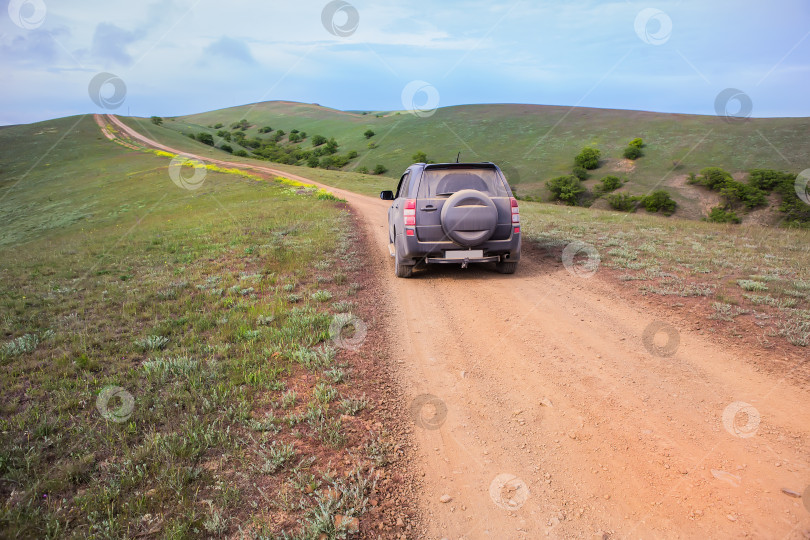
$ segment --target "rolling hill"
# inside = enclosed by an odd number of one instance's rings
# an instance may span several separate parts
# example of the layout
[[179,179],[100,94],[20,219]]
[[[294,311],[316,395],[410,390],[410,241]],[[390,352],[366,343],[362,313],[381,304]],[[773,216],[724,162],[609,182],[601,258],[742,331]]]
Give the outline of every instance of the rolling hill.
[[[797,173],[806,168],[810,147],[810,118],[779,118],[728,120],[721,117],[534,105],[501,104],[456,106],[438,109],[432,116],[421,118],[404,111],[382,112],[346,112],[309,104],[276,101],[253,104],[175,118],[167,118],[161,129],[150,129],[150,135],[172,142],[179,141],[170,132],[187,133],[210,132],[218,145],[222,142],[213,126],[221,123],[226,131],[233,123],[245,118],[251,126],[245,132],[248,137],[260,136],[258,129],[266,125],[289,133],[293,129],[335,138],[340,144],[340,153],[355,151],[360,155],[343,169],[349,171],[364,166],[372,170],[377,163],[388,168],[387,176],[395,177],[412,162],[412,155],[421,150],[433,161],[452,161],[460,151],[462,160],[495,162],[502,166],[521,196],[549,196],[543,184],[552,177],[570,173],[575,155],[585,146],[597,147],[603,153],[600,166],[586,183],[589,188],[606,174],[615,174],[629,180],[624,190],[634,194],[644,194],[657,187],[670,190],[681,208],[678,215],[698,219],[704,214],[708,195],[684,183],[686,175],[709,166],[720,166],[739,177],[752,168],[768,168]],[[622,158],[622,151],[635,136],[645,141],[644,156],[634,162]],[[368,141],[363,134],[369,128],[376,134]],[[131,119],[142,129],[148,126],[142,121]],[[374,142],[377,147],[370,150],[368,142]],[[306,140],[302,145],[311,148]]]

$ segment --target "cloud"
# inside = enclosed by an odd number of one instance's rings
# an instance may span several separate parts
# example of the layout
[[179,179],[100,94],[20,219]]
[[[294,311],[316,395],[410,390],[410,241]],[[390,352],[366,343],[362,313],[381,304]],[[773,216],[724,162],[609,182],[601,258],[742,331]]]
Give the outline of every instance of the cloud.
[[91,53],[93,57],[107,64],[114,63],[123,66],[130,66],[134,60],[127,51],[128,46],[142,37],[142,31],[131,32],[123,29],[111,23],[99,23],[96,28],[92,40],[91,49]]
[[257,63],[250,51],[249,47],[242,41],[225,36],[208,45],[203,51],[205,58],[219,57],[228,60],[236,60],[248,65],[254,65]]
[[50,31],[39,29],[29,31],[0,42],[0,53],[2,57],[23,65],[49,64],[55,61],[58,56],[59,49],[55,39],[60,35],[69,34],[67,28],[58,28]]

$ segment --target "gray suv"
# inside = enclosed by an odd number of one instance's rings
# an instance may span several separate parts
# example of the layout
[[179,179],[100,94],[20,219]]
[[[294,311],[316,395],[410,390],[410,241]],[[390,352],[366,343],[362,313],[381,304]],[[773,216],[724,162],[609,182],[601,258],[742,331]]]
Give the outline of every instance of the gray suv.
[[509,275],[516,271],[521,249],[520,225],[518,205],[502,172],[494,163],[472,163],[412,164],[403,174],[395,191],[381,191],[380,199],[394,201],[388,212],[390,251],[395,260],[396,277],[410,277],[417,263],[443,263],[460,264],[463,269],[470,263],[494,262],[497,270]]

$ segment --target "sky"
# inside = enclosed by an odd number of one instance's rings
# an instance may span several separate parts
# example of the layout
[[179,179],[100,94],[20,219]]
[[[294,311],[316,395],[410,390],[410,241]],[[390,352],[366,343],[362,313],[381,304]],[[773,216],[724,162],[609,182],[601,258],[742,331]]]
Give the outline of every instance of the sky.
[[736,1],[502,1],[336,0],[271,1],[267,0],[170,0],[129,2],[104,0],[0,0],[0,125],[19,124],[84,113],[105,112],[143,116],[177,116],[267,100],[301,101],[344,110],[377,111],[419,109],[478,103],[523,103],[759,117],[810,116],[810,4],[809,0]]

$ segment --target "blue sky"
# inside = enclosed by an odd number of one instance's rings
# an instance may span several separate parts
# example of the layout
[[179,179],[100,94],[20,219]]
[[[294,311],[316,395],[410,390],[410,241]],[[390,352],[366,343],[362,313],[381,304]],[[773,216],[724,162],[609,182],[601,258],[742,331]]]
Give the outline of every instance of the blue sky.
[[[432,94],[418,93],[416,100],[437,99],[440,106],[474,103],[528,103],[715,114],[715,98],[726,88],[737,88],[743,96],[725,107],[732,114],[748,101],[753,117],[810,115],[810,4],[807,0],[747,1],[565,1],[561,2],[497,1],[349,1],[339,5],[320,0],[295,2],[183,0],[128,2],[60,0],[2,0],[0,15],[1,125],[23,123],[88,112],[172,116],[267,100],[303,101],[346,110],[403,110],[403,89],[413,81],[424,81],[433,87]],[[108,111],[91,100],[87,87],[98,73],[112,73],[127,86],[119,107]],[[100,91],[110,98],[116,88],[106,84]]]

